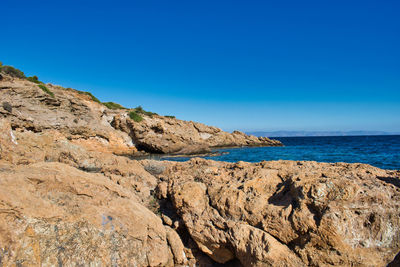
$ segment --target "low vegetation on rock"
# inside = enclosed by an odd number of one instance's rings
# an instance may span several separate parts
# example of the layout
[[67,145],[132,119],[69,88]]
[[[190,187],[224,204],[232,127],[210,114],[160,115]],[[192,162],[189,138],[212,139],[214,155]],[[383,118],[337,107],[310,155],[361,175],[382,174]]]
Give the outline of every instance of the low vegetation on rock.
[[80,94],[88,95],[94,102],[101,103],[99,99],[94,96],[94,95],[89,92],[85,91],[80,91],[78,90],[76,91]]
[[143,119],[143,117],[136,112],[134,111],[130,111],[128,114],[130,118],[136,122],[141,122]]
[[24,73],[18,69],[15,68],[11,66],[1,64],[0,67],[0,72],[7,74],[13,77],[22,79],[26,79],[26,77]]
[[40,81],[39,80],[37,76],[33,76],[31,77],[30,77],[25,78],[29,81],[39,84],[44,83]]
[[38,87],[42,89],[44,92],[48,94],[52,97],[54,97],[54,93],[47,88],[44,84],[38,84]]
[[111,109],[115,110],[120,109],[126,109],[126,108],[119,104],[114,102],[103,102],[102,104],[108,108]]
[[154,115],[158,115],[157,113],[146,111],[141,107],[143,106],[139,106],[135,108],[135,111],[136,113],[146,115],[152,117]]
[[129,112],[128,114],[130,118],[136,122],[141,122],[143,119],[143,115],[146,116],[152,117],[155,115],[159,115],[156,113],[147,111],[142,108],[142,106],[139,106]]

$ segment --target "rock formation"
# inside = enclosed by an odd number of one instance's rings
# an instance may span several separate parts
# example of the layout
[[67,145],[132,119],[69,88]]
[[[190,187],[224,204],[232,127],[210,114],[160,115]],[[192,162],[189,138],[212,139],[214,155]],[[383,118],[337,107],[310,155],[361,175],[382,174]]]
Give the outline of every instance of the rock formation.
[[[0,164],[1,172],[0,203],[0,223],[1,227],[0,242],[2,246],[1,260],[7,267],[14,263],[23,266],[68,266],[77,265],[114,266],[173,266],[173,256],[167,241],[168,230],[163,226],[160,218],[140,204],[135,195],[124,187],[118,185],[103,175],[88,173],[61,163],[48,163],[43,162],[23,166],[14,166]],[[183,255],[183,245],[179,246],[174,244],[177,250]]]
[[163,161],[145,160],[138,161],[121,155],[138,153],[138,149],[161,153],[196,153],[220,146],[267,145],[281,145],[273,140],[248,136],[240,132],[226,133],[216,128],[155,115],[138,123],[128,118],[126,110],[111,110],[92,100],[89,95],[51,85],[46,85],[54,94],[54,98],[32,82],[2,74],[0,85],[0,247],[0,266],[221,266],[319,266],[395,266],[399,263],[400,237],[400,172],[382,170],[365,164],[326,163],[283,161],[252,163],[226,163],[196,158],[183,163]]
[[363,164],[327,163],[283,161],[264,162],[253,164],[241,162],[235,163],[226,163],[192,158],[189,162],[172,164],[163,175],[168,184],[167,195],[191,236],[201,250],[218,262],[225,263],[237,257],[244,266],[386,266],[400,249],[400,203],[399,172],[386,171]]
[[99,151],[131,154],[137,151],[130,137],[125,133],[112,128],[108,120],[112,120],[113,112],[102,105],[93,101],[90,97],[84,94],[80,94],[74,90],[68,90],[58,86],[46,85],[50,91],[54,93],[55,97],[53,97],[41,89],[34,83],[26,80],[5,76],[0,83],[0,99],[5,103],[9,103],[12,107],[11,111],[4,108],[4,104],[0,109],[0,117],[7,117],[14,131],[29,131],[37,133],[43,133],[52,130],[76,143],[91,149]]
[[112,152],[118,154],[135,154],[138,149],[153,153],[159,153],[196,154],[210,152],[212,147],[239,146],[282,146],[279,141],[261,137],[249,136],[240,132],[227,133],[217,128],[198,123],[190,122],[156,115],[144,117],[143,121],[136,122],[128,117],[128,110],[112,110],[94,100],[87,94],[75,90],[49,84],[45,85],[54,97],[40,88],[37,83],[5,75],[0,82],[0,98],[4,104],[0,108],[0,117],[7,117],[15,131],[29,130],[35,132],[43,132],[51,130],[55,130],[59,133],[75,143],[97,151]]
[[137,124],[126,116],[115,116],[112,125],[117,129],[130,133],[134,141],[138,148],[152,153],[171,154],[197,154],[211,152],[210,148],[225,147],[256,146],[282,146],[281,142],[264,137],[260,137],[250,136],[238,131],[231,133],[225,132],[218,128],[207,126],[203,124],[190,121],[184,121],[172,118],[157,116],[157,115],[152,118],[148,118]]

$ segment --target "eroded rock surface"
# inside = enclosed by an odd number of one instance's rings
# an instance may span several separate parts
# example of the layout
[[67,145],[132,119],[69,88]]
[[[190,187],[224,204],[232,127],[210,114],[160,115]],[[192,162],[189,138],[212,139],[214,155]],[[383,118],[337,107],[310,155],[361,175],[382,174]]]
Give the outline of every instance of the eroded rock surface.
[[160,116],[146,117],[139,123],[129,120],[126,111],[109,110],[86,95],[52,85],[46,85],[55,95],[54,99],[31,82],[3,75],[0,88],[0,96],[3,102],[0,106],[0,266],[214,266],[218,263],[228,266],[387,266],[398,266],[400,245],[400,171],[387,171],[361,164],[328,163],[282,161],[254,163],[227,163],[196,159],[181,163],[150,160],[137,161],[116,154],[136,154],[137,148],[160,153],[196,153],[209,151],[211,147],[226,146],[281,145],[273,140],[248,136],[240,132],[226,133],[217,128]]
[[0,255],[1,263],[5,266],[10,266],[16,263],[22,266],[70,266],[80,265],[103,266],[173,266],[173,259],[167,241],[167,232],[162,223],[161,219],[138,202],[137,197],[123,187],[116,184],[103,175],[87,173],[61,163],[46,163],[42,162],[25,166],[11,166],[7,164],[0,164],[0,240],[2,251]]
[[250,136],[238,131],[231,133],[224,132],[221,129],[190,121],[186,121],[160,116],[153,116],[153,118],[145,118],[142,122],[137,123],[123,115],[121,116],[115,116],[112,124],[115,128],[123,131],[129,133],[139,149],[154,153],[169,154],[201,154],[211,152],[211,148],[224,147],[259,146],[282,146],[281,142],[277,140],[272,140],[265,137],[260,137]]
[[165,226],[154,208],[155,199],[152,194],[158,182],[156,178],[143,168],[141,163],[114,154],[89,150],[84,146],[80,146],[63,137],[49,131],[37,133],[30,131],[13,133],[10,123],[5,119],[0,119],[0,262],[2,266],[74,266],[78,265],[103,266],[178,266],[189,262],[183,249],[182,242],[174,230]]
[[4,75],[0,83],[0,98],[2,102],[0,106],[0,117],[7,118],[14,130],[40,132],[55,131],[74,143],[94,151],[99,151],[133,155],[139,150],[154,153],[198,154],[211,152],[211,148],[222,146],[275,146],[282,145],[279,141],[261,137],[249,136],[240,132],[227,133],[215,127],[207,126],[203,124],[155,115],[151,116],[143,115],[143,121],[137,123],[128,116],[129,110],[112,110],[93,100],[89,95],[80,93],[75,90],[49,84],[44,85],[54,94],[54,97],[40,89],[37,84],[30,81]]
[[280,161],[251,164],[242,162],[236,163],[225,163],[198,159],[194,159],[186,163],[175,163],[163,174],[168,180],[168,195],[190,234],[201,250],[218,262],[224,263],[237,257],[244,266],[386,266],[395,256],[400,249],[400,188],[392,181],[399,181],[399,172],[382,170],[368,165],[357,164]]
[[0,117],[7,118],[14,130],[19,131],[31,131],[37,133],[43,133],[49,131],[54,131],[75,143],[95,151],[113,152],[120,154],[131,154],[137,151],[128,134],[114,129],[110,124],[115,112],[92,100],[88,95],[80,94],[74,90],[48,84],[46,86],[55,96],[53,97],[45,92],[32,82],[11,77],[5,76],[0,82],[0,99],[5,102],[10,104],[13,109],[8,109],[0,105]]
[[0,119],[0,159],[12,160],[12,152],[15,148],[17,144],[16,138],[11,128],[11,126],[7,119]]

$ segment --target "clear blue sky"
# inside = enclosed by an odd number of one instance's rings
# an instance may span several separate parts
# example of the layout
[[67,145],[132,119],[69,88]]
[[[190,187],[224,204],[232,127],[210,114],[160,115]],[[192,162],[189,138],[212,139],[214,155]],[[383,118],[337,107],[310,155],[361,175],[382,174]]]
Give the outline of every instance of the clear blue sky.
[[349,0],[237,1],[185,1],[146,0],[140,1],[29,1],[3,0],[1,4],[0,61],[21,69],[28,75],[37,75],[43,81],[92,92],[102,101],[114,101],[129,107],[142,105],[145,109],[166,115],[174,115],[182,119],[198,121],[220,127],[227,130],[369,130],[400,131],[400,0],[354,1]]

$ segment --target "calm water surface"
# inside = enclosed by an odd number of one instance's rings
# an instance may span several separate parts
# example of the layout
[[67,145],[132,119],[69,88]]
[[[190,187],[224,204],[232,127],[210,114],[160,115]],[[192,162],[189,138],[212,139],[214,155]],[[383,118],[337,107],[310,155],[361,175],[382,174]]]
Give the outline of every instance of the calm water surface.
[[[239,161],[256,162],[264,160],[308,160],[322,162],[331,162],[366,163],[384,169],[393,169],[400,170],[400,135],[394,135],[390,136],[345,136],[323,137],[282,137],[276,138],[286,145],[283,147],[267,147],[245,148],[223,149],[217,149],[221,152],[229,152],[220,156],[208,157],[203,157],[210,159],[222,161],[235,162]],[[185,157],[163,159],[182,161],[189,160]]]

